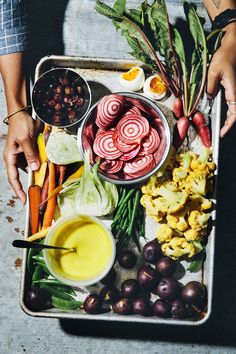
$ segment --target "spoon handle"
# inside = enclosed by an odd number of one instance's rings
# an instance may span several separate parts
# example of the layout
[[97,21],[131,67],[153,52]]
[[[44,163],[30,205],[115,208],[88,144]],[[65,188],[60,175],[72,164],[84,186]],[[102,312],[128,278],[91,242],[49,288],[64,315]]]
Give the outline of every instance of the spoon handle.
[[31,242],[24,240],[14,240],[12,243],[12,244],[14,247],[23,248],[30,248],[41,249],[45,248],[50,249],[55,249],[68,250],[72,250],[69,248],[61,247],[48,245],[32,242]]

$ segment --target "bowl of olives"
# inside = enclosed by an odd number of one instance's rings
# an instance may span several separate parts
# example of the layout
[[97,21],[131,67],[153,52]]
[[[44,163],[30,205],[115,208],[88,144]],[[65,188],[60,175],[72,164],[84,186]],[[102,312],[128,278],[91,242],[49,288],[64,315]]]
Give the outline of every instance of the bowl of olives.
[[78,123],[84,118],[89,110],[91,103],[91,91],[88,83],[83,77],[74,70],[65,68],[54,68],[43,73],[34,84],[32,91],[32,106],[39,119],[45,123],[53,126],[62,127],[68,127]]

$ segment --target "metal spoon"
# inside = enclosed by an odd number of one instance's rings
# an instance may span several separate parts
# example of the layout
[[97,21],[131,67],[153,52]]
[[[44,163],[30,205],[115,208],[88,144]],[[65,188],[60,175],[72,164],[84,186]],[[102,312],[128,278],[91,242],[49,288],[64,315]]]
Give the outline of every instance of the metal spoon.
[[27,248],[41,249],[45,248],[50,249],[67,250],[73,252],[77,251],[76,250],[76,248],[69,248],[57,246],[54,246],[37,243],[24,240],[14,240],[12,243],[12,244],[14,247],[23,248]]

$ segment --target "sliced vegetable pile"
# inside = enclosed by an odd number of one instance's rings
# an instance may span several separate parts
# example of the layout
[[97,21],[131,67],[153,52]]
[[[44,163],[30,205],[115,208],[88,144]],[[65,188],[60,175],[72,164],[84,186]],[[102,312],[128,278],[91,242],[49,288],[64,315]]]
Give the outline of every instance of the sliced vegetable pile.
[[[113,94],[102,98],[97,107],[95,122],[97,127],[92,147],[95,161],[101,158],[101,163],[99,167],[101,172],[112,175],[113,178],[134,179],[143,176],[152,170],[156,165],[162,156],[165,145],[165,137],[162,131],[161,121],[159,125],[155,123],[153,117],[145,112],[140,102],[141,110],[133,104],[124,96]],[[141,102],[138,99],[136,101]]]
[[143,195],[141,199],[141,203],[146,209],[147,214],[161,224],[157,231],[157,238],[161,245],[164,254],[174,259],[184,256],[191,258],[202,250],[202,242],[204,243],[210,213],[206,212],[212,208],[212,204],[211,200],[206,198],[207,193],[212,192],[213,184],[213,177],[216,166],[211,159],[211,150],[205,148],[200,155],[189,151],[177,154],[171,166],[168,166],[163,176],[153,175],[147,184],[142,187]]
[[122,35],[125,37],[132,50],[132,55],[159,74],[166,87],[176,98],[174,105],[174,112],[177,119],[175,138],[175,147],[179,147],[187,135],[190,122],[194,125],[203,143],[207,147],[211,147],[210,132],[203,114],[196,109],[203,94],[206,82],[207,66],[209,62],[209,58],[206,37],[201,20],[198,15],[194,4],[189,4],[185,1],[184,6],[187,22],[187,28],[179,28],[175,25],[170,24],[166,5],[164,0],[154,0],[151,5],[146,1],[142,2],[138,9],[134,9],[126,10],[126,0],[115,0],[113,8],[107,5],[100,0],[96,0],[96,10],[101,14],[113,20],[114,27],[120,30]]

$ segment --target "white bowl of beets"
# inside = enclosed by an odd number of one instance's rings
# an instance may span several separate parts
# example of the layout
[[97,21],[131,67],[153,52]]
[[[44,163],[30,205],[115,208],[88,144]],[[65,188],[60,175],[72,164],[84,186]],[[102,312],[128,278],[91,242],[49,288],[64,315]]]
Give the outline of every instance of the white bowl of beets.
[[93,166],[100,158],[99,174],[107,181],[117,184],[130,185],[136,183],[140,183],[146,180],[154,173],[159,170],[167,158],[171,143],[170,129],[166,117],[160,108],[153,102],[147,98],[139,94],[128,92],[121,92],[105,96],[98,102],[92,106],[83,122],[78,134],[78,139],[82,154],[88,149],[90,153],[90,161]]

